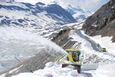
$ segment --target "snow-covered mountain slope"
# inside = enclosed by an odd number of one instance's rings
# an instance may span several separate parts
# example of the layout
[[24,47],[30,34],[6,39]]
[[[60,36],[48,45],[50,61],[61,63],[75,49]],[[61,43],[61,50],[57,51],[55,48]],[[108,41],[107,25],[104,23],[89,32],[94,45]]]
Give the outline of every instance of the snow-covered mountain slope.
[[112,41],[115,42],[115,0],[109,0],[109,2],[108,3],[104,5],[92,15],[86,20],[83,26],[83,30],[84,30],[86,34],[93,36],[97,35],[108,36],[112,36]]
[[70,12],[72,15],[78,22],[82,22],[86,20],[91,14],[92,16],[92,12],[88,11],[87,11],[84,9],[80,8],[80,6],[74,7],[70,5],[67,5],[69,6],[65,8],[69,11],[67,12]]
[[[56,30],[60,29],[59,33],[56,33],[60,36],[58,37],[53,38],[54,43],[55,42],[62,47],[66,49],[67,48],[77,47],[84,55],[83,64],[97,64],[97,67],[99,64],[104,65],[102,64],[107,64],[115,62],[115,57],[114,55],[107,52],[104,53],[100,52],[102,47],[101,48],[100,43],[98,43],[90,37],[86,35],[79,28],[78,30],[78,25],[74,24],[75,20],[70,13],[65,10],[58,5],[56,4],[46,5],[42,3],[38,3],[35,5],[33,5],[25,3],[0,3],[0,52],[0,66],[1,72],[0,74],[5,73],[6,77],[14,74],[18,72],[18,73],[23,72],[33,72],[33,71],[44,67],[47,62],[52,61],[56,61],[61,58],[66,54],[64,51],[54,44],[39,36],[40,35],[44,36],[45,35],[49,36],[51,34],[46,34],[49,33],[54,33],[54,35],[56,35],[53,31],[58,31]],[[42,77],[50,77],[55,76],[60,77],[77,77],[77,75],[79,75],[74,73],[77,72],[71,69],[64,69],[64,71],[61,67],[60,70],[54,69],[55,68],[54,66],[51,70],[50,68],[51,72],[48,68],[48,73],[50,72],[50,74],[48,74],[43,75],[39,69],[37,73],[35,74],[39,74]],[[43,69],[42,73],[43,72],[47,71],[47,69]],[[89,67],[84,67],[89,70],[91,66]],[[69,28],[67,27],[65,28],[64,26],[69,26]],[[33,73],[31,74],[34,76],[39,76],[37,75],[33,75]],[[67,23],[72,23],[72,25],[71,25]],[[84,71],[86,69],[82,69],[84,73]],[[65,74],[68,72],[67,76]],[[63,75],[59,76],[59,74]]]
[[0,2],[14,2],[14,0],[0,0]]
[[[71,6],[71,7],[66,8],[66,10],[65,10],[60,6],[56,4],[50,4],[45,5],[44,3],[40,3],[40,2],[34,5],[27,3],[14,3],[16,2],[10,3],[2,3],[1,1],[0,6],[0,26],[18,26],[22,27],[26,30],[28,30],[36,33],[37,32],[38,34],[50,39],[52,38],[52,33],[57,32],[57,30],[62,29],[66,25],[64,24],[72,23],[77,21],[77,23],[82,22],[86,19],[89,13],[87,13],[79,7],[77,9]],[[77,18],[78,16],[77,20],[72,16],[77,13]]]
[[[19,28],[13,27],[0,27],[0,74],[5,73],[6,73],[11,70],[17,68],[18,68],[17,71],[20,72],[27,72],[36,70],[44,67],[47,62],[52,61],[56,61],[66,55],[66,52],[62,49],[53,43],[41,37],[34,33],[27,31],[25,31],[25,30],[18,27]],[[15,71],[12,72],[15,73]]]
[[[22,12],[23,16],[27,17],[25,18],[30,17],[27,15],[30,15],[31,17],[31,15],[39,18],[39,13],[46,12],[44,16],[49,17],[50,20],[50,16],[53,20],[57,21],[56,20],[60,21],[61,24],[73,22],[75,22],[75,20],[71,15],[70,13],[65,10],[60,6],[56,4],[45,5],[44,3],[39,3],[41,2],[34,4],[36,5],[34,5],[27,3],[2,3],[1,1],[0,8],[2,12],[3,10],[3,13],[6,11],[7,12],[8,11],[12,11],[12,13],[15,12],[13,13],[17,15],[18,15],[19,18],[20,17],[22,16],[19,16],[20,14],[20,12],[19,15],[18,14],[17,12],[19,12],[17,11]],[[12,17],[13,17],[13,16],[9,14],[5,16]],[[4,15],[6,14],[4,14],[2,14]],[[28,20],[30,20],[29,18]],[[45,18],[44,20],[46,20]],[[8,16],[9,15],[11,16]]]
[[34,5],[27,3],[2,3],[1,1],[0,6],[0,26],[18,26],[23,27],[29,30],[33,30],[31,31],[37,32],[41,35],[43,35],[51,31],[55,31],[53,30],[59,28],[65,24],[75,22],[77,21],[74,19],[70,13],[65,10],[60,6],[56,4],[54,4],[46,5],[42,3],[38,3]]

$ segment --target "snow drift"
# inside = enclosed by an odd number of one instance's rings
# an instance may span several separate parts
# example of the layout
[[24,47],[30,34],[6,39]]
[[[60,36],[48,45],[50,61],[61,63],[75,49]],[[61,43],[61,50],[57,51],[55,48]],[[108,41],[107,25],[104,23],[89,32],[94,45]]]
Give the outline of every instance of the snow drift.
[[115,63],[111,63],[113,64],[108,64],[101,66],[99,66],[99,67],[96,71],[94,75],[94,77],[115,77]]
[[0,27],[0,74],[2,74],[8,72],[13,69],[18,68],[12,73],[17,72],[17,73],[22,72],[31,72],[38,69],[43,68],[47,62],[51,61],[55,61],[59,59],[64,56],[65,56],[66,52],[63,52],[65,51],[53,43],[41,37],[34,33],[32,33],[21,28],[11,27]]
[[[73,69],[69,67],[63,68],[59,65],[55,63],[50,62],[48,63],[47,63],[44,69],[41,69],[36,71],[32,73],[27,72],[29,73],[22,73],[17,75],[11,76],[14,77],[81,77],[77,72],[77,70],[73,70]],[[84,77],[83,75],[82,77]]]

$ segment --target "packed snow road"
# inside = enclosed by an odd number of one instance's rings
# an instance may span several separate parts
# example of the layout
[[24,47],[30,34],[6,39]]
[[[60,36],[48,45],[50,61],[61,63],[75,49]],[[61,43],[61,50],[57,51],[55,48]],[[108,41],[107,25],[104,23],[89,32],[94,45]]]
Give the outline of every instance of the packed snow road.
[[80,31],[82,30],[77,29],[75,33],[77,33],[79,36],[80,37],[83,39],[84,39],[88,42],[89,42],[93,50],[98,51],[100,51],[100,47],[101,49],[100,45],[95,42],[88,37],[82,34],[84,33]]
[[115,61],[115,55],[108,53],[110,52],[104,52],[106,53],[101,52],[102,46],[101,48],[101,44],[100,46],[96,41],[93,40],[88,36],[83,33],[83,31],[82,31],[78,29],[76,30],[72,30],[70,34],[70,37],[74,38],[72,39],[81,43],[80,47],[79,45],[79,48],[84,55],[84,62],[87,63],[100,63],[98,64],[102,63],[100,64],[110,63],[114,63]]

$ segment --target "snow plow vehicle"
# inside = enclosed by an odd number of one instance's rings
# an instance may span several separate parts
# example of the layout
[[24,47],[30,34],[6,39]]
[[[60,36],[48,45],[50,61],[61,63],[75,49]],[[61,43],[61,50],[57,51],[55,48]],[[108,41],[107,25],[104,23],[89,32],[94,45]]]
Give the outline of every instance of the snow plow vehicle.
[[66,67],[70,65],[74,67],[75,70],[76,68],[79,74],[81,71],[81,66],[82,62],[81,64],[81,60],[80,56],[81,58],[81,54],[80,50],[79,50],[76,48],[70,48],[72,49],[67,49],[65,50],[69,53],[68,54],[65,61],[65,58],[63,61],[62,68]]

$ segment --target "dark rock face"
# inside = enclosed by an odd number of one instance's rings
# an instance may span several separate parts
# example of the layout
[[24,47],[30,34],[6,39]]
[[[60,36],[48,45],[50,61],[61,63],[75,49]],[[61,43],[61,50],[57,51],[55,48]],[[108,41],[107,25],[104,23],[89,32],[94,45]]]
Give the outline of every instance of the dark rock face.
[[69,32],[70,34],[71,28],[69,27],[65,27],[64,29],[60,31],[57,35],[53,37],[52,41],[56,43],[56,44],[60,46],[64,49],[72,48],[72,46],[76,43],[78,42],[76,41],[72,41],[72,39],[73,38],[69,37]]
[[106,4],[104,5],[96,12],[86,20],[83,26],[83,30],[84,29],[86,34],[93,36],[96,35],[109,36],[113,36],[113,37],[112,41],[115,42],[115,0],[111,0]]

